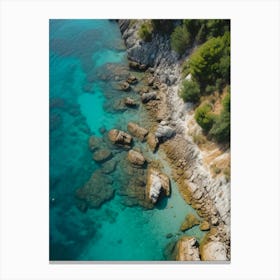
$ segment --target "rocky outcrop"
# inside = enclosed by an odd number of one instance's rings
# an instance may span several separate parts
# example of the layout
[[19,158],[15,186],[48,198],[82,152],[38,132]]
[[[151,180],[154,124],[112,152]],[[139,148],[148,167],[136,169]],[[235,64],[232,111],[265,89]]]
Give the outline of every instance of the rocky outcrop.
[[152,133],[149,133],[147,137],[147,143],[150,148],[152,152],[155,152],[158,146],[159,142],[157,137],[154,137],[156,136]]
[[141,96],[142,103],[146,103],[152,100],[156,100],[157,98],[157,93],[154,91],[152,92],[143,93]]
[[207,243],[202,245],[200,249],[201,253],[201,259],[204,261],[226,261],[227,259],[227,252],[225,244],[221,242],[217,241],[211,241]]
[[187,215],[184,222],[182,224],[180,228],[181,231],[185,231],[191,228],[196,225],[199,225],[200,223],[199,219],[194,215],[190,213],[190,214]]
[[108,178],[109,177],[103,175],[101,171],[95,171],[92,175],[88,182],[82,187],[76,190],[76,197],[79,201],[79,205],[80,209],[93,208],[98,208],[104,203],[109,200],[113,198],[114,194],[114,190],[112,186],[112,180]]
[[105,162],[105,161],[109,160],[112,156],[112,154],[110,150],[106,148],[102,148],[104,149],[100,149],[95,152],[94,151],[93,157],[94,161],[98,162],[99,163]]
[[129,122],[127,126],[128,131],[135,137],[142,141],[143,142],[146,138],[147,134],[149,133],[148,130],[142,127],[141,128],[138,124],[131,122]]
[[200,261],[198,243],[194,237],[184,236],[177,241],[176,248],[177,253],[176,258],[177,261]]
[[132,143],[132,136],[127,133],[120,130],[114,129],[113,129],[109,131],[108,135],[109,139],[113,144],[117,144],[126,146],[130,146]]
[[[154,117],[159,121],[168,119],[168,126],[174,130],[173,138],[168,139],[162,144],[165,152],[173,167],[173,176],[180,188],[180,192],[187,202],[193,206],[203,218],[207,219],[210,225],[218,227],[217,241],[225,244],[226,248],[227,259],[230,259],[230,235],[229,231],[230,223],[230,183],[222,176],[213,178],[207,166],[205,166],[203,159],[203,154],[198,147],[193,141],[192,136],[188,134],[189,131],[188,124],[193,118],[193,105],[188,103],[185,104],[178,94],[181,79],[180,76],[181,66],[177,55],[171,51],[169,43],[167,39],[159,34],[153,34],[152,41],[147,43],[141,40],[138,35],[138,31],[143,22],[140,20],[133,23],[128,20],[120,20],[119,22],[123,38],[127,48],[128,58],[136,62],[137,65],[144,64],[151,66],[153,70],[149,73],[149,86],[153,86],[155,79],[161,83],[159,92],[160,100],[150,100],[145,106]],[[160,109],[161,114],[157,113]]]
[[137,166],[143,166],[145,162],[145,158],[144,157],[141,153],[134,150],[130,150],[128,153],[128,157],[127,157],[130,163],[131,163]]
[[170,188],[170,184],[169,177],[158,170],[155,169],[151,167],[148,170],[147,180],[146,191],[147,196],[151,201],[152,203],[156,203],[162,191],[166,196],[169,196],[171,191]]
[[157,129],[155,133],[155,135],[158,139],[163,140],[165,140],[172,137],[175,133],[175,130],[168,126],[169,125],[160,124]]
[[115,171],[117,163],[117,161],[113,159],[112,160],[106,161],[102,166],[101,171],[105,174],[109,174]]
[[201,229],[199,230],[206,231],[210,229],[210,225],[208,221],[205,220],[201,222],[199,228]]

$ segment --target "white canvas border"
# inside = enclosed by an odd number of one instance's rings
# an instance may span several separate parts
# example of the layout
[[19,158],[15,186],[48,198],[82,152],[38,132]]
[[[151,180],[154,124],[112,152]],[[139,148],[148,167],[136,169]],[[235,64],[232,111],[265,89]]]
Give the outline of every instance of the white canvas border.
[[[0,279],[6,279],[127,279],[219,279],[279,279],[279,106],[279,1],[132,1],[24,1],[1,1],[1,178],[1,226]],[[48,262],[48,18],[230,18],[232,26],[232,87],[232,260],[230,265],[156,265],[152,264],[100,265],[95,264],[87,265],[53,265]]]

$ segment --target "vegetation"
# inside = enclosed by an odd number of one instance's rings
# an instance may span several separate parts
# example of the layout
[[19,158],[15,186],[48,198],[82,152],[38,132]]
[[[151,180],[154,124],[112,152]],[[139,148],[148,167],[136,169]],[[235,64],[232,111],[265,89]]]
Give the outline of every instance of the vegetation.
[[211,128],[213,125],[215,117],[213,113],[212,112],[211,113],[212,109],[211,105],[206,103],[198,107],[195,111],[195,119],[200,126],[201,126],[204,131],[208,132]]
[[174,20],[169,20],[157,19],[153,19],[155,20],[151,20],[151,22],[154,32],[160,33],[163,34],[171,34],[174,29]]
[[209,133],[216,141],[221,142],[229,142],[230,140],[230,95],[228,92],[223,101],[223,108],[219,116],[216,118],[214,123]]
[[184,54],[187,49],[187,48],[191,47],[191,36],[188,30],[185,25],[180,25],[175,28],[171,35],[171,48],[177,52],[180,55]]
[[153,30],[152,26],[150,22],[146,22],[142,24],[139,30],[139,33],[138,34],[140,38],[146,42],[150,42],[152,40],[152,36]]
[[191,102],[195,103],[199,101],[200,93],[200,89],[198,83],[194,81],[190,80],[185,80],[183,83],[182,88],[180,92],[180,96],[182,97],[185,102]]

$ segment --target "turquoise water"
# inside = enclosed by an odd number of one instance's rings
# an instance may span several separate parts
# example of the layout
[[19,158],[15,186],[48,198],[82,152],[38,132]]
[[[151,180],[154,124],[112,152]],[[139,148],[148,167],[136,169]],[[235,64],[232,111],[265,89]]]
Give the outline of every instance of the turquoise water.
[[[116,89],[116,80],[128,74],[126,55],[118,26],[116,22],[105,20],[50,20],[50,187],[50,260],[156,260],[165,260],[164,251],[167,244],[177,240],[180,235],[179,228],[185,217],[189,213],[196,213],[193,209],[185,203],[179,194],[175,183],[171,179],[172,189],[172,197],[162,199],[153,210],[147,210],[134,204],[135,200],[121,194],[121,190],[127,187],[129,183],[135,176],[145,181],[146,175],[146,170],[139,170],[135,173],[127,167],[127,151],[111,146],[107,139],[106,133],[111,127],[126,130],[128,121],[134,121],[149,128],[146,111],[141,105],[136,109],[129,109],[119,105],[122,98],[129,96],[139,101],[139,97],[133,90],[127,94]],[[88,146],[88,139],[92,135],[99,139],[102,146],[111,150],[116,166],[115,172],[97,177],[95,184],[105,184],[102,176],[106,178],[114,192],[112,199],[103,203],[101,207],[80,211],[77,206],[76,190],[84,185],[94,172],[100,172],[102,165],[94,162]],[[141,148],[145,156],[155,160],[160,159],[163,164],[164,172],[170,175],[170,169],[161,154],[152,155],[146,148],[144,144],[135,141],[134,146]],[[200,240],[204,235],[197,226],[185,233],[189,235],[194,235]],[[166,235],[170,233],[173,235],[169,240]]]

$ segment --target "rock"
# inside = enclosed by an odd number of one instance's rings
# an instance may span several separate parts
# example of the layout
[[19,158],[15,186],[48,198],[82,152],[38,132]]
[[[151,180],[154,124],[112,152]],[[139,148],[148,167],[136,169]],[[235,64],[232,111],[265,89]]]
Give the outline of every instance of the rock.
[[138,81],[136,77],[134,75],[130,74],[126,81],[127,83],[132,84],[136,84]]
[[140,166],[144,165],[145,161],[145,159],[142,154],[134,150],[130,150],[128,153],[128,159],[130,162],[131,163],[135,165]]
[[111,151],[105,148],[106,149],[100,149],[95,152],[94,151],[93,158],[96,162],[101,163],[106,161],[111,158],[112,154]]
[[130,84],[128,82],[124,81],[125,82],[121,82],[119,85],[121,90],[125,91],[129,91],[131,88],[130,89]]
[[208,221],[205,220],[201,222],[200,227],[199,225],[200,230],[205,231],[209,230],[210,229],[210,225]]
[[77,189],[76,192],[76,198],[86,203],[84,204],[82,209],[85,209],[86,207],[91,208],[98,208],[104,203],[109,200],[113,198],[114,194],[114,190],[112,186],[112,180],[102,174],[102,172],[98,170],[94,172],[88,182],[82,187]]
[[199,225],[200,223],[198,219],[197,219],[195,215],[191,214],[188,214],[185,219],[185,220],[182,224],[180,228],[181,231],[185,231],[191,228],[196,225]]
[[171,260],[175,261],[176,259],[176,243],[177,242],[173,241],[169,243],[168,243],[164,249],[163,253],[165,260]]
[[147,141],[148,145],[152,151],[153,152],[155,152],[158,146],[159,142],[158,140],[153,133],[149,133],[147,137]]
[[223,261],[227,260],[226,247],[227,246],[223,243],[219,241],[211,241],[201,246],[201,259],[204,261]]
[[127,133],[116,129],[113,129],[109,131],[108,135],[109,139],[112,143],[117,144],[128,146],[130,146],[132,143],[132,136]]
[[141,94],[142,95],[144,93],[148,93],[149,92],[149,88],[145,86],[143,87],[139,90],[140,95]]
[[109,160],[111,161],[106,161],[102,166],[101,171],[106,174],[109,174],[115,171],[117,162],[114,160]]
[[143,71],[147,69],[147,65],[143,64],[141,64],[135,61],[129,60],[129,66],[131,69]]
[[147,79],[147,84],[150,86],[152,86],[154,82],[155,78],[152,76]]
[[176,249],[177,253],[176,258],[177,261],[198,261],[200,260],[199,253],[198,244],[195,238],[194,237],[186,236],[182,236],[178,241],[176,245]]
[[156,133],[155,131],[155,135],[158,139],[162,139],[164,140],[170,138],[175,134],[175,130],[170,127],[166,125],[161,125],[161,123],[158,127]]
[[169,178],[164,174],[152,167],[151,166],[148,170],[147,181],[146,190],[146,194],[150,201],[155,204],[157,201],[160,195],[161,191],[163,191],[164,192],[166,196],[170,195],[170,185]]
[[98,149],[101,143],[101,142],[100,138],[94,136],[90,136],[89,140],[88,141],[88,145],[91,152],[92,150],[92,152]]
[[136,101],[133,99],[129,97],[126,97],[123,101],[126,106],[131,107],[136,107],[137,105]]
[[157,94],[154,90],[154,92],[150,92],[144,93],[141,95],[141,99],[143,103],[146,103],[150,101],[151,100],[156,100],[157,98]]
[[139,126],[138,124],[131,122],[129,122],[127,126],[128,131],[134,136],[139,139],[143,142],[145,139],[148,133],[148,130],[144,128]]
[[99,128],[99,132],[102,134],[104,134],[107,130],[105,126],[103,126]]
[[168,233],[166,236],[167,239],[169,239],[173,237],[173,234],[172,233]]

